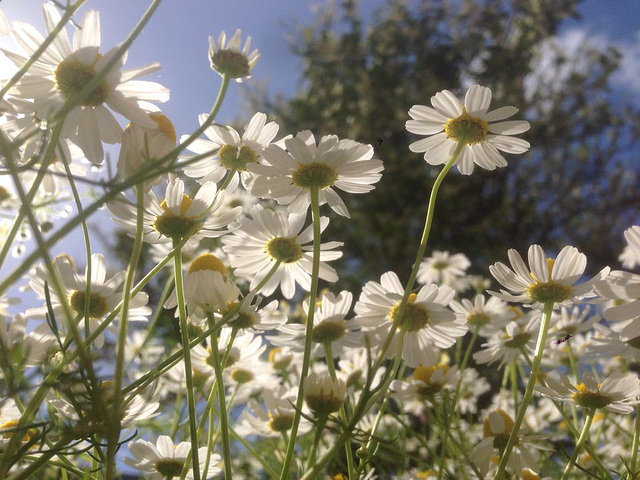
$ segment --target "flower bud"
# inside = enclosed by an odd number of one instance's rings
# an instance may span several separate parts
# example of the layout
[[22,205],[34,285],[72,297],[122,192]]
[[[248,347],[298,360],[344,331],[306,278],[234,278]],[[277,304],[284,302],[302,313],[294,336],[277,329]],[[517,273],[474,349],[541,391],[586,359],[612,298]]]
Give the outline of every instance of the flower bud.
[[342,405],[344,401],[346,392],[346,385],[342,380],[333,381],[328,374],[318,374],[312,373],[304,380],[305,400],[309,408],[319,417],[326,416],[338,410]]

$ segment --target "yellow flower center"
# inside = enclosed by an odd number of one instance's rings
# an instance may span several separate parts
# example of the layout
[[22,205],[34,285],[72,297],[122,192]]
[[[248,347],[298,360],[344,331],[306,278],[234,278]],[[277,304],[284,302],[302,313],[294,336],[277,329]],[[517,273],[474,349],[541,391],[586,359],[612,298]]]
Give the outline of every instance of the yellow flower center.
[[165,212],[161,215],[157,216],[153,226],[159,233],[174,240],[179,240],[198,222],[193,219],[186,216],[185,214],[192,203],[192,199],[184,193],[181,205],[180,214],[176,215],[167,207],[166,200],[162,201],[161,206]]
[[285,432],[291,429],[294,419],[293,415],[279,414],[275,416],[271,413],[269,413],[270,420],[269,425],[271,429],[277,432]]
[[541,477],[537,474],[528,468],[524,468],[522,471],[522,480],[541,480]]
[[[56,82],[56,87],[66,99],[80,92],[96,75],[95,69],[95,65],[102,55],[98,54],[93,62],[88,65],[82,63],[73,55],[69,56],[58,65],[54,73]],[[81,102],[81,106],[94,107],[102,105],[106,100],[109,94],[109,87],[104,80]]]
[[181,473],[184,466],[184,460],[177,459],[173,458],[164,458],[156,461],[155,466],[155,470],[162,475],[170,478],[180,476]]
[[290,363],[292,359],[292,355],[280,355],[282,352],[282,348],[278,347],[271,350],[268,355],[268,361],[272,364],[274,369],[278,370],[282,370],[286,368]]
[[[19,422],[16,420],[10,420],[0,425],[0,431],[5,430],[11,430],[6,432],[2,433],[2,437],[5,439],[10,439],[14,432],[18,431],[17,429]],[[35,429],[24,429],[26,432],[23,437],[23,441],[27,442],[37,433]]]
[[224,276],[228,275],[227,274],[227,270],[225,266],[219,258],[214,255],[209,253],[202,254],[195,259],[194,259],[189,268],[187,273],[192,273],[203,270],[216,271],[220,273]]
[[506,446],[509,437],[514,427],[514,423],[510,416],[504,411],[500,409],[492,412],[492,414],[497,414],[501,416],[505,425],[501,432],[494,432],[492,429],[489,418],[485,419],[483,426],[483,438],[494,437],[494,446],[502,450]]
[[339,322],[324,320],[312,329],[312,340],[317,343],[334,342],[343,337],[345,332],[345,328],[343,322]]
[[442,382],[431,382],[431,378],[435,371],[439,369],[446,375],[449,370],[449,366],[445,364],[440,364],[436,366],[418,366],[414,371],[412,375],[413,379],[421,382],[425,385],[419,385],[416,392],[420,395],[425,396],[431,395],[437,393],[442,387]]
[[[420,304],[416,305],[415,303],[417,296],[415,293],[411,293],[405,306],[403,314],[398,327],[408,332],[415,332],[427,326],[430,318],[427,310]],[[391,321],[395,322],[401,302],[398,302],[390,311],[389,316]]]
[[164,115],[160,113],[150,113],[149,117],[158,124],[159,130],[163,133],[175,143],[177,140],[175,129],[171,121]]
[[[521,333],[515,335],[508,340],[504,342],[504,346],[514,349],[518,349],[525,346],[532,336],[530,333]],[[509,338],[508,334],[504,334],[504,339]]]
[[417,479],[421,479],[422,480],[427,479],[431,476],[436,476],[437,474],[438,473],[433,470],[427,470],[423,471],[420,471],[416,473],[416,475]]
[[5,188],[0,186],[0,203],[5,201],[11,198],[11,194]]
[[[90,293],[89,306],[88,314],[90,318],[100,318],[107,314],[108,311],[106,298],[97,293]],[[84,314],[85,310],[86,292],[77,290],[72,292],[69,298],[70,305],[78,314]]]
[[573,394],[574,401],[579,405],[586,408],[597,409],[605,407],[611,403],[612,399],[599,393],[600,384],[597,385],[597,391],[593,392],[588,390],[584,383],[581,383],[575,386],[577,392]]
[[467,321],[469,325],[474,326],[481,327],[490,323],[492,318],[486,314],[477,312],[475,313],[470,313],[467,317]]
[[528,297],[535,302],[546,303],[550,302],[559,303],[571,297],[572,287],[556,283],[551,280],[551,275],[555,259],[547,258],[547,266],[550,280],[544,283],[539,280],[531,272],[530,275],[535,283],[530,284],[527,290]]
[[247,57],[241,53],[233,50],[218,50],[210,57],[211,67],[213,69],[221,74],[225,74],[232,78],[242,78],[248,76],[250,72],[250,65]]
[[[229,325],[235,328],[244,329],[251,328],[256,322],[256,318],[254,313],[244,310],[240,310],[242,311],[238,311],[234,319],[229,322]],[[228,312],[234,308],[240,303],[236,302],[233,302],[228,304],[226,311],[222,313]]]
[[276,237],[268,241],[265,247],[266,252],[274,259],[282,262],[283,263],[294,263],[301,259],[303,255],[302,247],[296,242],[297,236],[295,237]]
[[237,383],[242,384],[247,383],[254,379],[254,374],[250,371],[243,369],[235,369],[232,373],[232,377]]
[[243,146],[239,149],[234,145],[223,145],[219,151],[219,157],[222,164],[229,170],[242,171],[246,171],[247,164],[252,163],[257,163],[257,155],[255,151],[249,147]]
[[445,133],[447,137],[457,142],[461,141],[467,144],[474,144],[482,142],[486,138],[488,131],[488,122],[477,117],[473,117],[467,112],[466,107],[462,107],[462,115],[454,119],[450,119],[445,125]]
[[338,173],[336,169],[324,163],[313,162],[308,164],[299,164],[299,168],[292,173],[292,183],[300,187],[307,189],[315,188],[320,189],[333,185],[338,178]]

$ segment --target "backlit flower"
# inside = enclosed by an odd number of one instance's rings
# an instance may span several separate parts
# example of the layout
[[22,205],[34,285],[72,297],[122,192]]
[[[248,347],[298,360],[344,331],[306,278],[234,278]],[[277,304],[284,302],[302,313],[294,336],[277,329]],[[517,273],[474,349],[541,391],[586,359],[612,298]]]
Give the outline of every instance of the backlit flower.
[[456,162],[459,171],[467,175],[473,172],[474,164],[488,170],[506,166],[507,162],[499,151],[516,154],[525,153],[531,145],[524,140],[511,137],[529,130],[530,124],[525,121],[501,121],[514,115],[519,110],[515,107],[509,106],[488,111],[492,96],[490,88],[473,84],[466,92],[464,104],[448,90],[443,90],[431,98],[432,107],[420,105],[413,106],[408,113],[413,119],[406,122],[406,127],[409,132],[428,136],[409,145],[410,151],[424,153],[424,158],[430,165],[439,165],[448,162],[459,141],[465,144]]

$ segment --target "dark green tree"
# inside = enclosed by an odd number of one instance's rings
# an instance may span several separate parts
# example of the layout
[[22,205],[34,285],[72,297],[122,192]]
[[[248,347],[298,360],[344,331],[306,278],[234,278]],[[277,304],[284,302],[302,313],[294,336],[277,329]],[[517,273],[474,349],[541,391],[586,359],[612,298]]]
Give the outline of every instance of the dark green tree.
[[476,83],[492,88],[495,105],[519,105],[519,117],[531,121],[532,129],[522,136],[533,145],[529,153],[519,156],[507,155],[508,167],[491,172],[477,168],[470,177],[452,173],[441,188],[429,250],[440,249],[466,253],[484,273],[488,264],[505,258],[507,247],[523,251],[534,242],[552,251],[571,243],[587,254],[591,271],[608,264],[615,265],[623,243],[622,231],[637,220],[640,202],[638,147],[640,120],[637,108],[626,104],[610,86],[611,76],[619,66],[620,54],[612,47],[602,50],[585,42],[574,55],[568,55],[554,39],[565,19],[576,18],[577,0],[511,0],[419,1],[390,0],[367,24],[359,17],[356,0],[345,0],[322,11],[312,25],[295,30],[291,47],[304,61],[303,86],[292,99],[252,97],[252,108],[273,113],[285,133],[311,129],[316,135],[335,134],[375,145],[377,157],[384,161],[385,171],[374,192],[366,195],[350,195],[345,199],[353,218],[349,220],[334,217],[326,236],[346,242],[340,286],[357,290],[362,283],[392,269],[405,279],[411,267],[423,224],[429,190],[438,169],[427,165],[419,154],[410,153],[408,145],[419,138],[404,129],[410,107],[416,104],[430,105],[430,96],[445,88],[461,96],[469,84]]

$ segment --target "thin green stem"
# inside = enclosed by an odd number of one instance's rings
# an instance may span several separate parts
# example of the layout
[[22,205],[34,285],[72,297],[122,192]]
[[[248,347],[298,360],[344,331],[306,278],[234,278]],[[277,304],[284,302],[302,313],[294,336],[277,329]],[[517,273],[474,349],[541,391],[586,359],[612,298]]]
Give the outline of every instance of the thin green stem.
[[[219,407],[219,418],[221,431],[223,452],[223,458],[225,477],[227,480],[231,480],[232,476],[231,466],[232,462],[228,426],[228,421],[226,403],[225,391],[222,373],[223,366],[220,358],[217,339],[214,333],[211,337],[211,348],[216,379]],[[214,324],[214,319],[212,314],[207,313],[207,317],[211,328]]]
[[144,196],[144,189],[142,183],[136,187],[137,207],[136,217],[137,221],[135,238],[125,280],[119,326],[113,387],[113,407],[112,412],[113,424],[110,426],[107,445],[107,472],[114,471],[114,476],[106,475],[109,479],[115,477],[115,457],[117,450],[121,427],[120,423],[121,417],[120,409],[122,402],[122,386],[124,367],[124,356],[127,339],[129,308],[129,304],[132,297],[131,292],[143,244]]
[[631,472],[632,478],[636,478],[636,468],[638,452],[640,436],[640,410],[636,409],[636,417],[634,423],[634,431],[631,452],[632,450],[632,455],[629,463]]
[[296,442],[297,434],[300,421],[304,397],[304,381],[306,377],[310,366],[311,356],[313,322],[316,308],[316,302],[319,274],[320,255],[321,245],[321,237],[319,203],[319,192],[318,188],[312,188],[310,191],[312,214],[313,236],[313,257],[310,294],[309,301],[309,309],[307,317],[305,335],[305,345],[300,376],[300,383],[295,406],[295,413],[290,433],[290,436],[280,477],[280,480],[284,480],[288,478]]
[[[338,382],[334,361],[331,342],[325,342],[324,345],[325,355],[329,373],[331,378],[334,382]],[[347,463],[348,478],[356,478],[354,469],[355,467],[350,439],[345,442],[345,452]],[[344,426],[348,423],[346,411],[344,403],[339,409],[339,414]]]
[[182,265],[182,256],[180,250],[174,256],[174,274],[177,300],[183,349],[183,354],[186,382],[189,420],[191,444],[191,454],[193,461],[193,474],[194,480],[200,480],[199,462],[198,455],[198,442],[196,418],[195,404],[191,360],[189,335],[183,284]]
[[[321,438],[322,438],[322,433],[327,420],[327,415],[322,417],[318,418],[315,427],[315,433],[313,443],[308,456],[305,470],[309,470],[311,468],[315,461],[317,449]],[[350,476],[349,478],[354,478]]]
[[572,455],[564,470],[561,480],[564,480],[568,478],[572,470],[576,460],[589,433],[590,426],[591,426],[595,411],[592,409],[588,410],[583,428],[577,441]]
[[534,357],[529,378],[519,410],[506,446],[503,452],[494,480],[500,480],[503,478],[509,457],[517,439],[528,406],[531,400],[540,369],[541,362],[551,318],[553,310],[554,302],[551,301],[544,304],[544,309],[535,350]]
[[463,378],[463,374],[466,367],[476,341],[479,331],[480,327],[476,326],[473,331],[472,336],[470,340],[462,360],[459,371],[459,377],[457,381],[454,396],[452,407],[452,411],[454,411],[460,396],[461,392],[461,386]]

